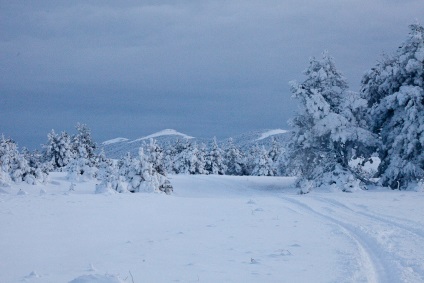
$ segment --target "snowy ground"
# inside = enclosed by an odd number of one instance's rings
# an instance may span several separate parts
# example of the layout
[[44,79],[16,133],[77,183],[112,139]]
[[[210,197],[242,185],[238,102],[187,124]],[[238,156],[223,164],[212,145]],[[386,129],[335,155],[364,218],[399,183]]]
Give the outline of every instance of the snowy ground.
[[[0,190],[0,282],[74,282],[316,282],[424,282],[424,193],[377,190],[355,193],[313,193],[299,196],[290,187],[293,179],[272,177],[186,176],[171,176],[175,192],[172,196],[156,194],[122,194],[94,195],[94,182],[78,183],[73,191],[69,192],[70,184],[61,173],[52,175],[51,182],[45,186],[18,185]],[[28,194],[18,194],[20,188]]]

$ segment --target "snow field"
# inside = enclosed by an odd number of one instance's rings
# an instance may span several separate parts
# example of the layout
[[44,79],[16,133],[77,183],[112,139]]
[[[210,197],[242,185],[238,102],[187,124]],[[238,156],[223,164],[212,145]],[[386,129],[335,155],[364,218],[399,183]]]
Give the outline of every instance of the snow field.
[[[0,193],[0,223],[3,228],[0,232],[0,282],[133,282],[186,282],[422,282],[424,278],[424,230],[423,209],[424,193],[375,190],[351,194],[343,193],[313,193],[299,196],[291,186],[294,179],[278,177],[189,176],[185,175],[169,176],[175,192],[170,196],[159,194],[94,194],[94,182],[77,183],[73,191],[68,191],[71,186],[62,173],[53,173],[49,184],[42,186],[17,185],[11,188],[3,188],[5,193]],[[18,196],[19,189],[28,193]]]

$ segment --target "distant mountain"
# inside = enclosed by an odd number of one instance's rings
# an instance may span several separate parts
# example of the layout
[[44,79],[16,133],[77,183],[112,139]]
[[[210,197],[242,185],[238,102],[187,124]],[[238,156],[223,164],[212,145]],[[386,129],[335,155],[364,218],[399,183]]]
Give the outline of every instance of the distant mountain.
[[185,139],[193,139],[194,137],[184,134],[172,129],[166,129],[159,132],[149,135],[145,137],[140,138],[130,142],[131,143],[142,141],[146,140],[155,139],[172,136],[173,137],[179,137]]
[[261,130],[248,132],[243,134],[232,137],[234,143],[238,145],[241,148],[250,147],[254,145],[269,147],[272,143],[273,139],[283,144],[287,142],[290,131],[286,130],[278,129],[271,130]]
[[[155,139],[157,143],[163,147],[168,144],[172,144],[176,142],[176,140],[189,140],[193,142],[209,144],[212,140],[212,138],[208,139],[204,138],[198,138],[190,136],[172,129],[166,129],[156,133],[143,137],[132,140],[125,138],[116,138],[102,142],[100,147],[103,148],[107,156],[111,158],[120,158],[129,152],[132,155],[137,155],[140,147],[148,143],[150,139]],[[280,129],[269,130],[253,131],[232,137],[233,143],[243,149],[249,148],[254,145],[269,147],[274,139],[283,144],[287,141],[289,131]],[[218,145],[223,146],[228,142],[229,138],[218,140]]]

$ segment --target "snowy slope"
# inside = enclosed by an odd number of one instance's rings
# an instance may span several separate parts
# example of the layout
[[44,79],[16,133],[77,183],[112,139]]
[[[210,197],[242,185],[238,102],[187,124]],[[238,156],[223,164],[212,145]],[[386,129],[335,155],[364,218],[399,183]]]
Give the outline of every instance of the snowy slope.
[[130,140],[126,138],[116,138],[114,139],[108,140],[101,143],[103,145],[110,145],[116,143],[125,142]]
[[125,155],[129,152],[133,155],[137,154],[139,149],[143,144],[148,143],[151,138],[156,140],[160,144],[166,144],[174,141],[178,139],[196,139],[193,137],[185,134],[172,129],[166,129],[150,135],[133,140],[121,138],[114,139],[106,141],[101,143],[101,147],[109,158],[114,158],[118,159]]
[[[148,143],[150,138],[152,138],[156,140],[158,144],[163,146],[170,143],[174,143],[178,139],[188,139],[200,143],[208,144],[214,139],[210,138],[202,138],[190,136],[172,129],[167,129],[141,138],[130,140],[123,138],[112,139],[101,143],[101,146],[104,150],[107,156],[111,158],[120,158],[129,152],[133,155],[137,154],[139,149],[144,143]],[[255,145],[270,147],[272,142],[272,138],[274,138],[281,143],[285,143],[288,137],[289,131],[280,129],[274,129],[272,130],[267,130],[253,131],[232,137],[234,143],[242,148],[248,147]],[[226,138],[218,141],[221,147],[229,140]]]
[[424,206],[424,193],[377,190],[354,193],[314,193],[298,196],[291,187],[293,179],[280,177],[170,176],[175,193],[170,196],[159,194],[119,194],[93,195],[95,182],[78,183],[73,191],[69,191],[70,185],[61,172],[52,175],[51,182],[44,186],[16,185],[0,194],[0,282],[103,282],[424,282]]
[[258,141],[271,137],[276,135],[285,134],[289,132],[287,130],[277,129],[273,129],[275,130],[270,130],[263,133],[261,135],[257,140]]
[[194,137],[184,134],[172,129],[166,129],[150,135],[140,138],[130,142],[131,143],[139,141],[149,140],[150,139],[155,139],[160,137],[169,136],[174,136],[179,137],[185,139],[190,139],[194,138]]

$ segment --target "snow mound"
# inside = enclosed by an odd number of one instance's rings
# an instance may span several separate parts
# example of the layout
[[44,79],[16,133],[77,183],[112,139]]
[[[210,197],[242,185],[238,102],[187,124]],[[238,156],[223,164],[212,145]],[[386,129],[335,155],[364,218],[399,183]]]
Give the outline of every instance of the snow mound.
[[125,282],[118,277],[113,275],[107,275],[109,274],[104,275],[100,275],[97,274],[93,275],[84,275],[74,279],[68,283],[123,283]]
[[268,131],[264,133],[262,133],[262,135],[255,141],[259,141],[267,138],[271,136],[280,134],[284,134],[288,132],[287,130],[279,129],[276,129]]
[[194,137],[184,134],[172,129],[166,129],[150,135],[140,138],[133,141],[130,143],[134,142],[151,139],[151,138],[155,138],[163,136],[170,136],[175,135],[180,136],[186,139],[190,139],[194,138]]
[[102,142],[102,145],[108,145],[116,143],[128,141],[130,139],[120,137],[118,138],[117,138],[109,140]]

